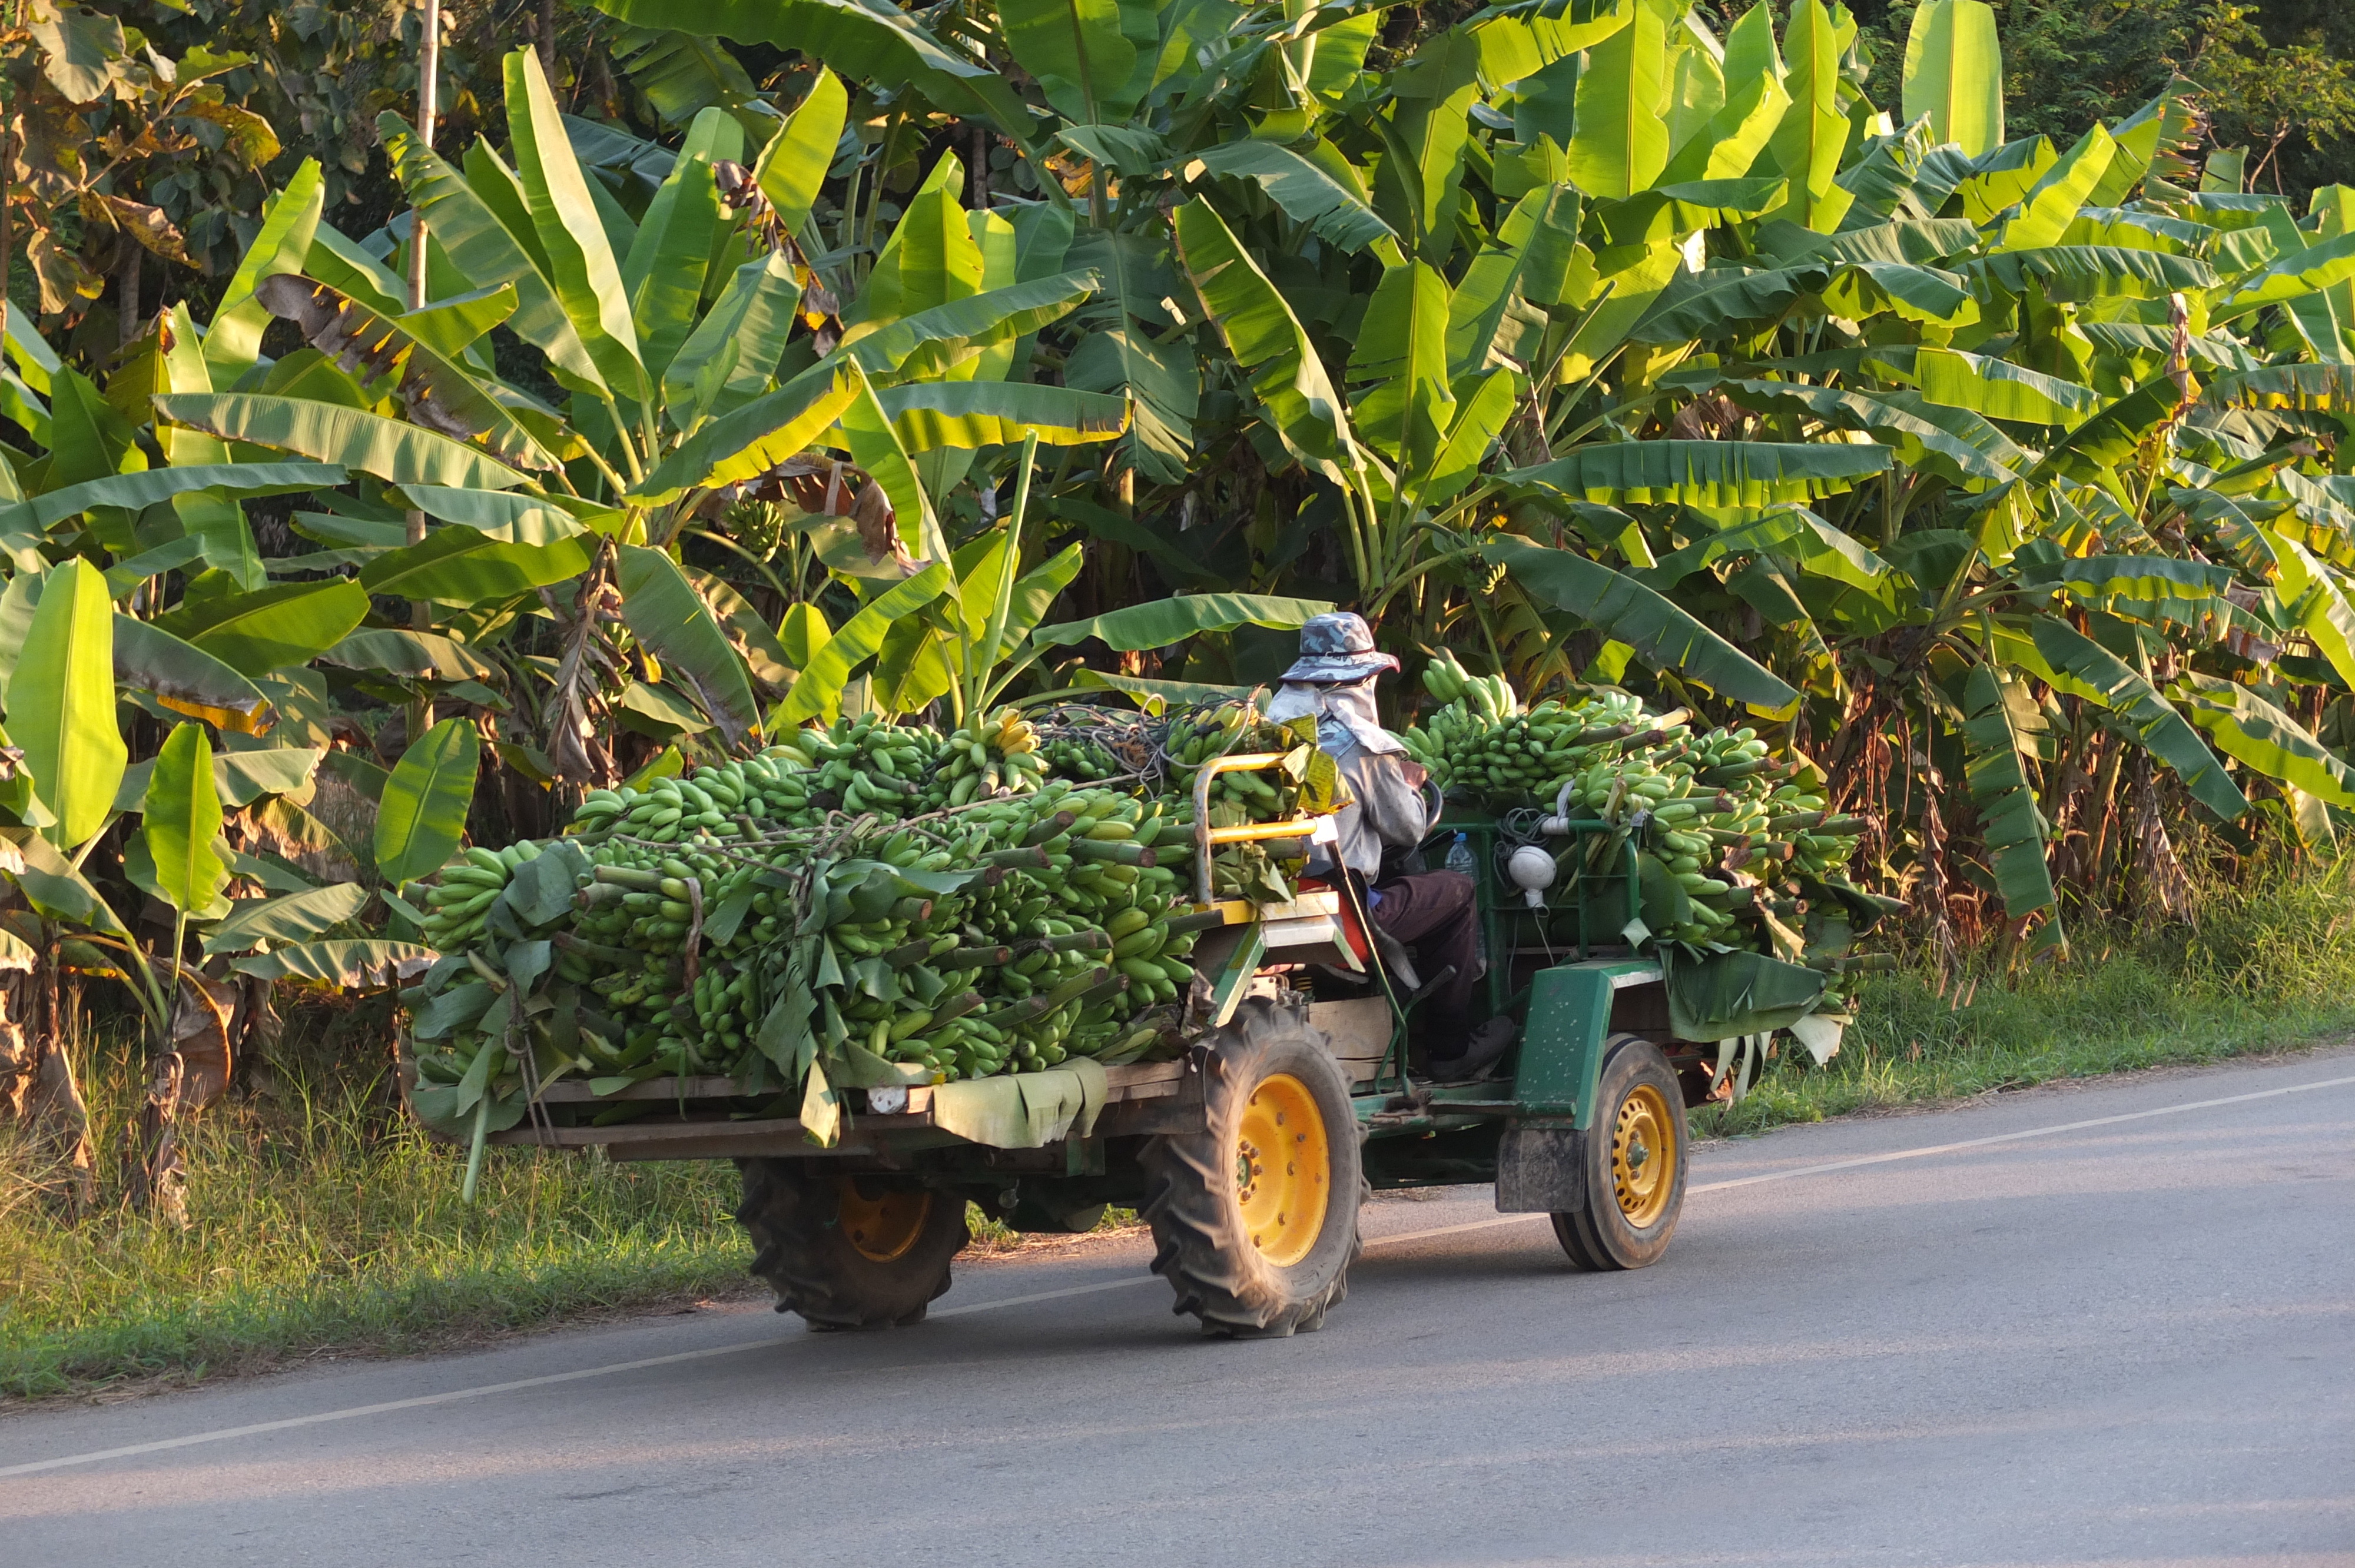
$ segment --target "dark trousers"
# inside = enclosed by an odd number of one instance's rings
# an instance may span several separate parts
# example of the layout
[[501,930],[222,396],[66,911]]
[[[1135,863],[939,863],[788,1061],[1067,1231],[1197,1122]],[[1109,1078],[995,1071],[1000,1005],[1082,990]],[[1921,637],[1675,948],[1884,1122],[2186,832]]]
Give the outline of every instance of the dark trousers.
[[1426,981],[1452,964],[1455,972],[1418,1006],[1419,1033],[1430,1054],[1444,1058],[1465,1051],[1478,968],[1475,880],[1461,873],[1443,870],[1399,877],[1378,885],[1380,901],[1371,916],[1385,932],[1413,949],[1420,975]]

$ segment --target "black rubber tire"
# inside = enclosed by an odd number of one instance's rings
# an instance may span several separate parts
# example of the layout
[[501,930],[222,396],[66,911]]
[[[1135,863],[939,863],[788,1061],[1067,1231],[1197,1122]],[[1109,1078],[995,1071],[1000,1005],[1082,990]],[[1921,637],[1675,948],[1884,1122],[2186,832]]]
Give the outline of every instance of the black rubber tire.
[[[1688,1176],[1689,1141],[1682,1092],[1677,1075],[1657,1045],[1630,1033],[1611,1036],[1598,1083],[1596,1113],[1582,1140],[1584,1203],[1579,1211],[1552,1214],[1554,1232],[1572,1264],[1582,1270],[1604,1271],[1646,1267],[1662,1257],[1677,1227]],[[1620,1207],[1613,1167],[1614,1135],[1623,1106],[1646,1085],[1659,1093],[1675,1134],[1670,1184],[1663,1208],[1648,1225],[1636,1227]]]
[[881,1262],[857,1248],[840,1223],[843,1182],[870,1179],[812,1174],[803,1162],[781,1159],[740,1160],[744,1197],[736,1213],[756,1248],[750,1272],[770,1283],[778,1297],[777,1310],[799,1313],[815,1330],[859,1330],[911,1325],[923,1319],[928,1304],[950,1288],[952,1260],[970,1241],[963,1196],[930,1190],[912,1241],[896,1256]]
[[[1168,1279],[1176,1291],[1175,1313],[1197,1315],[1207,1333],[1237,1337],[1281,1337],[1321,1328],[1326,1313],[1347,1295],[1347,1270],[1359,1255],[1359,1211],[1368,1193],[1348,1079],[1320,1033],[1307,1026],[1305,1013],[1258,997],[1245,1001],[1228,1027],[1210,1038],[1205,1063],[1205,1128],[1201,1132],[1156,1136],[1141,1151],[1148,1197],[1142,1212],[1157,1244],[1152,1268]],[[1325,1126],[1327,1154],[1325,1216],[1313,1242],[1296,1263],[1279,1266],[1261,1252],[1246,1228],[1236,1175],[1241,1117],[1258,1086],[1275,1075],[1288,1075],[1306,1088]]]

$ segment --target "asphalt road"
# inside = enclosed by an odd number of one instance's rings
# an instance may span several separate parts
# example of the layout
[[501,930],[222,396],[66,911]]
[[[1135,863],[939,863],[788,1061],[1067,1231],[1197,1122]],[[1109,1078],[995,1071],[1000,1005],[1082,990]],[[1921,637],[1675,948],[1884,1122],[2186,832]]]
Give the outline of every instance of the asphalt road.
[[1543,1220],[1496,1217],[1484,1190],[1376,1203],[1350,1298],[1318,1335],[1244,1344],[1197,1338],[1133,1243],[966,1268],[924,1327],[875,1336],[818,1336],[753,1308],[546,1336],[475,1355],[362,1364],[0,1422],[0,1563],[15,1568],[286,1563],[319,1568],[433,1564],[2355,1564],[2355,1053],[2292,1061],[2010,1096],[1946,1114],[1837,1122],[1701,1150],[1678,1242],[1656,1268],[1604,1277],[1570,1272]]

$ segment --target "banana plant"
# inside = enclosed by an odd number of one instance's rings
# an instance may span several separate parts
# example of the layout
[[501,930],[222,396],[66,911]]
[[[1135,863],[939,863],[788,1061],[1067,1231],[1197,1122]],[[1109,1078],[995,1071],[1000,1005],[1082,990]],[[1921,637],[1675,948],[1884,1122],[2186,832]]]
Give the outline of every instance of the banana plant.
[[[252,307],[299,327],[307,348],[217,385],[196,379],[224,366],[213,349],[155,404],[174,440],[272,448],[349,472],[358,496],[299,524],[359,569],[352,588],[437,606],[434,630],[421,632],[357,615],[314,651],[383,691],[449,691],[496,670],[512,703],[549,711],[541,732],[508,744],[528,760],[583,755],[553,740],[554,715],[601,702],[664,730],[666,719],[717,726],[725,744],[741,745],[762,726],[756,685],[730,631],[777,651],[779,626],[727,627],[677,567],[648,561],[690,535],[735,543],[695,520],[710,504],[809,501],[806,526],[856,537],[868,584],[947,560],[940,508],[980,453],[1033,435],[1052,444],[1111,440],[1125,426],[1122,397],[1007,379],[1016,340],[1066,314],[1094,290],[1092,273],[1038,265],[1002,216],[963,209],[958,160],[942,158],[877,256],[866,290],[837,305],[794,238],[845,122],[847,97],[829,75],[753,149],[741,119],[716,106],[696,115],[660,185],[636,215],[622,209],[586,165],[529,50],[507,60],[507,151],[479,140],[455,167],[389,117],[386,143],[432,236],[432,301],[404,311],[395,283],[403,257],[378,259],[319,222],[314,187],[297,181],[272,211],[289,238],[250,281]],[[628,638],[665,672],[585,696],[571,685],[539,698],[517,617],[560,585],[584,603],[583,577],[617,588]],[[547,402],[494,373],[485,334],[502,326],[536,348],[564,404]],[[400,536],[404,511],[425,521],[421,541]]]

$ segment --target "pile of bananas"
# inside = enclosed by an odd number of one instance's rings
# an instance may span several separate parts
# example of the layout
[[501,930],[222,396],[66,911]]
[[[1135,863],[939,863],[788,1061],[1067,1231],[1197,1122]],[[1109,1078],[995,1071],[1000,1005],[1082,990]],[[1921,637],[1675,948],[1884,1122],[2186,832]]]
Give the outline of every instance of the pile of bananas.
[[[453,1134],[514,1125],[532,1084],[576,1074],[604,1095],[651,1078],[727,1074],[746,1096],[794,1091],[812,1061],[836,1084],[877,1082],[887,1072],[937,1082],[1043,1069],[1082,1054],[1113,1065],[1176,1049],[1195,934],[1220,916],[1190,913],[1191,801],[1047,778],[1018,763],[976,799],[922,811],[960,755],[983,770],[1030,756],[1032,737],[1001,715],[979,742],[913,728],[842,723],[645,789],[592,792],[565,837],[456,857],[422,893],[430,940],[446,955],[410,992],[421,1116]],[[1263,736],[1241,719],[1220,733],[1294,742],[1280,726]],[[645,1114],[648,1101],[615,1101],[600,1119]],[[1283,796],[1305,792],[1287,773]]]
[[1630,694],[1612,692],[1569,705],[1550,698],[1527,710],[1497,718],[1467,696],[1451,701],[1430,715],[1424,726],[1405,732],[1401,740],[1441,785],[1461,797],[1508,809],[1548,784],[1581,768],[1593,757],[1646,727],[1640,701]]
[[1614,874],[1620,843],[1636,842],[1648,911],[1662,916],[1656,937],[1697,947],[1753,947],[1798,959],[1808,946],[1784,920],[1806,910],[1805,888],[1840,877],[1866,822],[1858,817],[1826,817],[1821,777],[1803,758],[1776,759],[1753,728],[1695,730],[1684,710],[1648,715],[1636,696],[1613,689],[1525,708],[1501,677],[1471,677],[1448,654],[1426,670],[1425,685],[1444,702],[1401,739],[1453,796],[1499,812],[1536,810],[1612,829],[1562,847],[1552,895],[1557,905],[1575,904],[1583,876]]

